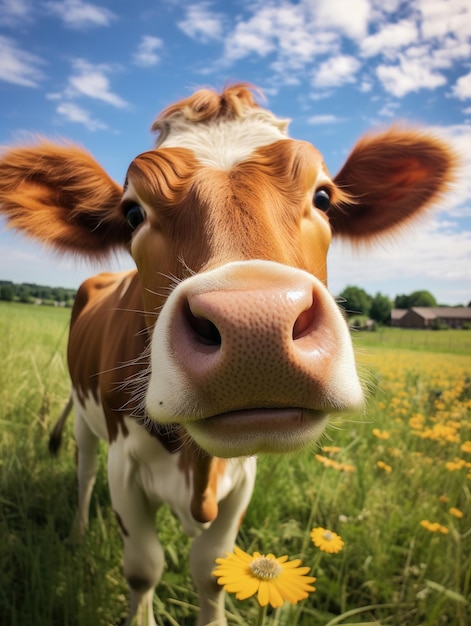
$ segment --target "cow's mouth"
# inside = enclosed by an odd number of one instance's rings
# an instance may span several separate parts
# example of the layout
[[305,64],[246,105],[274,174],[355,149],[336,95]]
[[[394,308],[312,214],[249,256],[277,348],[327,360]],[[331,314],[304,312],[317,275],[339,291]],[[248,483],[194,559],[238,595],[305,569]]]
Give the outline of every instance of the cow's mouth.
[[236,410],[219,414],[200,420],[189,422],[186,426],[190,434],[201,447],[211,454],[223,457],[247,456],[263,452],[283,452],[297,450],[316,440],[324,429],[327,418],[327,412],[295,407],[285,408],[256,408]]

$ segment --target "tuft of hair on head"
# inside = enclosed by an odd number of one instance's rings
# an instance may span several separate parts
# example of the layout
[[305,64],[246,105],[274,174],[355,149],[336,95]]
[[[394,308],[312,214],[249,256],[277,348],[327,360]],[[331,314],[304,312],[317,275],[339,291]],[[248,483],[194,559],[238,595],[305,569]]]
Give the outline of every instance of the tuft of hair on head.
[[220,119],[232,119],[243,116],[247,111],[259,108],[260,105],[256,102],[255,93],[260,99],[264,99],[262,91],[249,83],[242,82],[226,86],[221,93],[209,88],[203,88],[197,91],[189,97],[167,107],[161,112],[151,126],[151,130],[165,135],[169,130],[169,119],[174,118],[182,118],[187,121],[196,122],[207,122]]

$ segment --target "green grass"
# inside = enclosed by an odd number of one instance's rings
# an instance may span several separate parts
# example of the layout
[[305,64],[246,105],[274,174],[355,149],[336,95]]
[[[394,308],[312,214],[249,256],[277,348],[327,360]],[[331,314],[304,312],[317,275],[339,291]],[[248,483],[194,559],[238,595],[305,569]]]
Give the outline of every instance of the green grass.
[[[237,542],[243,549],[299,558],[313,569],[317,591],[295,607],[287,605],[266,620],[279,626],[333,626],[337,624],[374,624],[402,626],[468,626],[470,613],[471,539],[471,454],[461,448],[471,437],[469,415],[471,404],[471,356],[445,353],[445,345],[396,349],[399,330],[383,334],[391,344],[367,343],[378,339],[379,333],[355,335],[360,349],[360,366],[371,393],[367,412],[334,421],[316,449],[289,456],[269,456],[261,459],[255,493]],[[83,543],[76,547],[67,541],[76,501],[75,454],[71,422],[59,458],[50,458],[47,451],[48,433],[67,399],[69,387],[65,357],[69,310],[2,303],[0,307],[0,425],[0,623],[4,626],[107,626],[118,624],[128,610],[127,590],[121,571],[122,550],[119,532],[110,507],[105,468],[106,449],[101,448],[101,466],[92,503],[91,524]],[[167,509],[160,510],[156,521],[167,556],[166,570],[154,602],[157,624],[188,626],[196,622],[197,600],[188,570],[189,542]],[[313,526],[324,526],[340,534],[346,544],[336,556],[322,553],[310,543],[309,532]],[[253,600],[239,602],[229,595],[226,603],[230,624],[256,624],[257,608]],[[432,533],[419,524],[423,519],[440,523],[449,533]],[[450,513],[452,506],[464,513],[460,519]],[[321,450],[321,446],[337,446],[339,451]],[[392,470],[388,472],[376,465],[379,460]],[[441,332],[424,334],[440,338]],[[337,463],[329,468],[324,459]],[[454,330],[442,333],[458,337]]]
[[437,331],[430,330],[389,328],[390,327],[381,327],[373,332],[356,332],[353,334],[355,345],[363,347],[395,348],[409,350],[425,351],[439,353],[446,353],[467,355],[471,355],[471,330],[453,330],[453,329]]

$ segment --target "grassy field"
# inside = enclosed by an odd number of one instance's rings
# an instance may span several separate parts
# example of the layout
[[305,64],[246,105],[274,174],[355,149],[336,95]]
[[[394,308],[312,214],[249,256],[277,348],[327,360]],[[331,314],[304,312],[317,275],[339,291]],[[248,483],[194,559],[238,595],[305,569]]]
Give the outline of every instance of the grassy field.
[[[301,558],[316,577],[316,592],[294,607],[287,605],[268,616],[267,623],[279,626],[329,626],[355,624],[410,626],[469,625],[471,590],[471,434],[469,416],[471,405],[471,356],[459,350],[471,335],[454,331],[414,333],[415,346],[403,346],[401,331],[355,335],[360,370],[371,395],[366,413],[334,421],[317,448],[292,456],[261,458],[256,491],[237,542],[245,550]],[[127,590],[121,571],[121,544],[117,525],[110,509],[105,470],[106,449],[101,449],[101,466],[92,504],[91,526],[82,544],[75,546],[67,541],[76,499],[74,441],[68,435],[58,458],[50,458],[47,451],[48,433],[68,397],[68,379],[64,360],[69,310],[2,303],[0,307],[0,539],[0,625],[7,626],[116,626],[127,613]],[[158,624],[188,626],[195,624],[196,600],[187,564],[189,543],[168,510],[162,509],[155,520],[166,552],[167,566],[154,606]],[[339,533],[346,545],[338,554],[323,553],[312,544],[308,532],[318,525]],[[249,626],[256,623],[257,609],[253,600],[239,602],[227,596],[228,623]],[[446,338],[458,341],[447,349]]]
[[471,355],[471,331],[467,330],[456,330],[428,331],[408,329],[390,328],[380,328],[374,332],[360,332],[354,333],[354,340],[357,345],[370,348],[391,348],[416,351],[426,351],[440,353]]

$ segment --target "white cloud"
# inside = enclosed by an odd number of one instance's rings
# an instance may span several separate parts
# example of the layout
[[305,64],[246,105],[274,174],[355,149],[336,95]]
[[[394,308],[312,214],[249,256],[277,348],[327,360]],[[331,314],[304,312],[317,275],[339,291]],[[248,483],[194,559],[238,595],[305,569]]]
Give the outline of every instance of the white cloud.
[[72,102],[60,102],[56,109],[57,113],[68,121],[84,125],[89,131],[102,130],[107,129],[107,125],[91,117],[90,113],[85,109]]
[[308,118],[307,123],[313,125],[335,124],[342,121],[342,118],[337,117],[336,115],[330,114],[320,114],[318,115],[314,115]]
[[188,36],[203,43],[221,39],[223,32],[223,21],[220,14],[211,11],[209,2],[201,2],[187,6],[186,18],[177,23],[178,27]]
[[156,53],[163,48],[163,42],[160,38],[151,36],[143,36],[136,52],[133,57],[134,63],[139,66],[144,67],[148,67],[156,65],[160,62],[160,56]]
[[418,7],[421,13],[422,21],[421,29],[424,39],[442,39],[451,33],[459,40],[462,41],[469,39],[471,31],[471,5],[468,0],[448,0],[445,2],[442,0],[419,0]]
[[338,55],[341,47],[341,35],[357,38],[366,34],[369,11],[367,0],[351,0],[348,12],[341,8],[343,0],[317,0],[315,11],[310,0],[305,0],[299,3],[283,1],[271,4],[261,3],[256,4],[252,16],[244,21],[239,20],[232,31],[224,35],[225,47],[223,62],[230,64],[253,54],[263,57],[274,53],[276,57],[270,66],[284,82],[293,82],[293,71],[305,71],[306,66],[322,55]]
[[471,72],[466,75],[460,77],[456,82],[452,89],[452,92],[454,96],[461,100],[471,99]]
[[397,97],[402,97],[411,92],[416,92],[422,89],[434,89],[446,84],[446,78],[441,74],[433,70],[423,58],[409,59],[402,55],[398,65],[379,65],[376,69],[376,73],[383,86],[388,92]]
[[469,148],[471,144],[471,126],[464,124],[456,124],[456,125],[433,127],[430,130],[449,143],[458,156],[460,166],[452,193],[448,194],[446,201],[446,205],[443,210],[446,210],[448,214],[454,217],[461,217],[466,216],[471,217],[471,156]]
[[128,106],[128,102],[111,90],[107,74],[113,71],[113,67],[104,64],[96,65],[82,59],[76,59],[72,61],[73,71],[64,90],[60,92],[46,93],[46,99],[57,102],[56,111],[63,120],[84,125],[89,130],[94,131],[108,129],[107,124],[92,116],[88,110],[74,102],[79,98],[86,97],[106,103],[118,108],[124,108]]
[[275,42],[277,19],[277,10],[271,7],[265,7],[260,10],[249,20],[245,22],[239,22],[234,29],[225,39],[225,50],[224,57],[225,61],[233,62],[249,55],[255,53],[263,57],[276,49]]
[[46,2],[45,6],[62,20],[67,27],[79,29],[90,27],[101,27],[108,26],[116,16],[113,12],[106,8],[80,0],[64,0],[60,1],[54,1]]
[[43,72],[38,68],[45,63],[41,58],[26,51],[19,48],[14,40],[0,35],[0,80],[11,83],[27,87],[37,87],[44,77]]
[[[188,36],[202,43],[222,42],[223,53],[205,73],[233,65],[248,57],[269,58],[269,67],[273,74],[272,82],[278,84],[300,84],[313,72],[313,86],[332,90],[354,80],[352,76],[357,75],[359,91],[366,92],[373,88],[374,74],[390,94],[399,97],[424,89],[433,90],[446,84],[447,80],[444,70],[452,68],[458,62],[469,60],[471,56],[471,6],[467,0],[417,0],[407,3],[402,0],[326,0],[256,0],[243,6],[249,15],[238,14],[232,21],[220,11],[213,11],[211,2],[203,0],[189,5],[184,18],[178,25]],[[313,94],[316,99],[326,92]],[[360,74],[362,67],[369,75]]]
[[371,17],[371,8],[369,0],[349,0],[347,5],[344,0],[317,0],[317,2],[313,2],[309,0],[304,0],[304,4],[311,9],[312,14],[317,29],[323,28],[327,30],[333,30],[354,40],[359,40],[367,34],[368,30],[368,24]]
[[[275,0],[269,3],[260,1],[252,4],[252,15],[245,19],[237,19],[235,26],[228,32],[223,32],[224,21],[219,14],[209,12],[209,4],[205,2],[191,6],[186,19],[178,24],[190,36],[208,41],[207,29],[214,19],[214,39],[224,39],[224,52],[222,63],[228,65],[254,54],[262,58],[272,53],[277,55],[271,66],[278,75],[294,70],[302,70],[319,55],[337,55],[341,48],[341,37],[345,36],[356,41],[366,35],[371,12],[368,0],[350,0],[346,11],[344,0],[303,0],[296,2],[285,0]],[[291,75],[285,78],[292,81]]]
[[302,70],[318,56],[327,54],[336,55],[340,47],[339,38],[337,34],[333,32],[311,29],[306,26],[305,16],[297,9],[291,13],[291,19],[287,19],[289,15],[278,11],[275,31],[278,35],[275,47],[279,58],[272,66],[287,77],[292,70]]
[[355,75],[361,67],[361,63],[354,57],[346,55],[340,55],[329,59],[320,64],[318,68],[314,71],[313,80],[313,85],[320,88],[331,87],[338,87],[346,83],[350,83],[355,81]]
[[[441,301],[447,302],[448,298],[444,288],[460,295],[458,301],[468,302],[470,298],[471,270],[471,232],[464,230],[460,232],[453,231],[447,224],[436,219],[428,221],[420,221],[392,240],[386,239],[380,243],[363,249],[359,247],[354,249],[347,244],[335,243],[329,255],[329,267],[330,287],[333,293],[338,293],[348,284],[360,285],[371,293],[379,291],[388,293],[393,296],[406,291],[405,281],[415,284],[417,288],[426,288],[430,285],[440,286],[443,292],[433,294]],[[378,268],[382,269],[378,275]]]
[[372,91],[373,87],[373,86],[372,82],[368,79],[362,79],[358,87],[361,93],[368,93]]
[[0,25],[13,27],[22,24],[29,19],[32,9],[32,7],[29,0],[0,0]]
[[379,20],[383,20],[386,15],[395,13],[401,8],[401,4],[403,4],[403,0],[371,0],[371,6],[372,12],[374,19]]
[[396,51],[409,45],[416,42],[419,36],[416,24],[410,20],[403,20],[397,23],[389,23],[376,33],[365,38],[360,43],[360,49],[362,54],[367,57],[375,56],[379,54],[387,55],[392,54]]
[[279,5],[258,4],[254,13],[248,20],[238,22],[233,30],[225,35],[223,64],[230,64],[253,54],[263,57],[272,54],[277,55],[270,67],[284,83],[298,82],[298,78],[293,76],[293,71],[301,71],[319,55],[337,54],[340,48],[340,38],[335,29],[317,26],[311,13],[309,2],[296,4],[283,2]]
[[435,68],[442,69],[451,68],[456,63],[471,58],[471,44],[468,42],[461,42],[450,35],[440,42],[440,46],[431,50],[431,59]]
[[[0,267],[8,269],[7,278],[15,282],[22,282],[26,281],[38,284],[44,284],[75,288],[92,275],[100,272],[122,271],[136,266],[129,255],[121,252],[108,259],[101,261],[94,261],[71,255],[59,256],[54,252],[35,241],[24,238],[18,233],[10,231],[2,234],[0,244]],[[4,222],[0,221],[0,231],[3,231]]]
[[378,115],[384,117],[388,117],[392,118],[396,115],[399,104],[396,102],[387,101],[378,111]]
[[74,74],[69,79],[69,84],[65,94],[69,98],[74,98],[80,96],[85,96],[105,102],[117,108],[123,108],[129,105],[122,97],[114,93],[110,89],[110,83],[106,74],[110,71],[110,67],[105,65],[94,65],[82,59],[78,59],[73,62],[74,70]]

